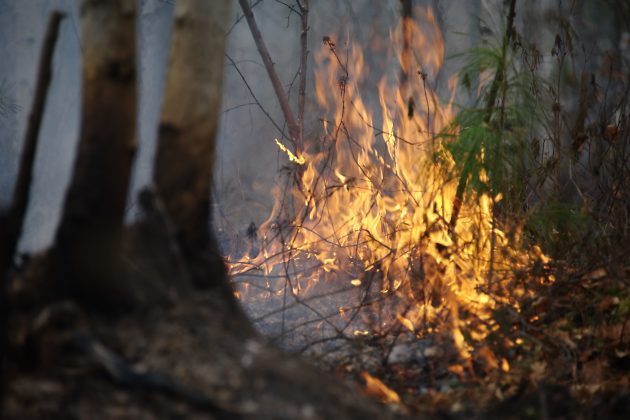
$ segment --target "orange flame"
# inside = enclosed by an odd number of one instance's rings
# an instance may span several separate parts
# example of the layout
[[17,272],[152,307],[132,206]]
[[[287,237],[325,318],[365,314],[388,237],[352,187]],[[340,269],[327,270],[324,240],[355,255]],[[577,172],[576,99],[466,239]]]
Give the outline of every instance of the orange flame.
[[[451,98],[443,104],[429,82],[436,79],[443,62],[444,42],[432,11],[428,8],[417,13],[424,26],[404,24],[411,39],[410,51],[403,54],[401,26],[391,32],[396,74],[403,65],[410,78],[403,85],[396,75],[385,74],[378,84],[378,106],[371,106],[360,92],[368,80],[369,71],[360,46],[352,45],[340,52],[328,37],[324,47],[316,53],[315,98],[326,114],[322,121],[322,137],[312,141],[300,157],[295,156],[278,141],[278,145],[298,167],[298,185],[275,189],[275,205],[268,219],[259,229],[261,240],[260,252],[252,258],[230,259],[229,268],[232,276],[244,275],[258,269],[270,277],[264,280],[267,293],[241,287],[243,302],[290,293],[298,300],[330,281],[347,284],[353,290],[368,289],[376,283],[382,297],[393,297],[379,320],[355,318],[353,326],[343,323],[334,325],[349,336],[385,331],[394,323],[415,334],[439,331],[450,337],[463,357],[468,357],[471,349],[464,336],[477,340],[483,339],[493,326],[490,315],[497,299],[487,294],[489,284],[499,284],[534,258],[545,258],[537,249],[531,254],[521,252],[496,225],[493,221],[492,207],[500,198],[482,194],[463,203],[454,233],[448,229],[457,187],[453,161],[443,152],[437,160],[446,140],[436,135],[448,130],[455,115],[453,101],[455,85],[450,81]],[[350,309],[340,306],[335,311],[342,320],[350,319]],[[462,319],[462,313],[473,314],[477,320]]]

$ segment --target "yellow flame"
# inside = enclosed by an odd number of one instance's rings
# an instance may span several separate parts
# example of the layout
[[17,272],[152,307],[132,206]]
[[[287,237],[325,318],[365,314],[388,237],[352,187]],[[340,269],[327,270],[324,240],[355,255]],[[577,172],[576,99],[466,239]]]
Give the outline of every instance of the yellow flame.
[[290,161],[295,163],[299,165],[303,165],[305,164],[305,160],[303,156],[297,156],[292,152],[283,144],[277,139],[275,139],[276,144],[277,144],[281,151],[285,152],[287,155]]
[[[391,32],[392,58],[403,65],[410,78],[404,85],[399,79],[400,67],[395,65],[397,75],[384,74],[375,90],[378,95],[377,105],[364,98],[360,90],[370,73],[359,45],[350,45],[339,55],[331,42],[316,52],[315,98],[324,113],[321,139],[312,139],[299,157],[276,139],[276,144],[292,161],[302,166],[297,185],[286,189],[278,186],[274,192],[275,204],[268,219],[260,228],[261,245],[259,254],[252,258],[232,258],[228,268],[233,276],[249,272],[254,267],[283,279],[275,290],[280,294],[287,289],[300,296],[328,287],[330,281],[357,286],[375,284],[383,296],[396,295],[387,308],[378,307],[379,324],[357,317],[347,334],[361,336],[383,331],[397,321],[411,332],[439,333],[450,339],[465,359],[471,356],[471,340],[482,340],[496,325],[491,313],[496,304],[528,293],[526,288],[514,289],[501,295],[489,294],[490,289],[500,290],[516,271],[535,259],[545,264],[549,261],[538,248],[528,253],[519,250],[518,235],[504,234],[493,218],[493,207],[503,196],[482,194],[464,199],[454,231],[450,225],[458,185],[454,162],[446,150],[446,138],[438,133],[458,134],[451,126],[455,113],[453,105],[454,91],[450,91],[449,102],[443,104],[432,87],[443,61],[444,45],[441,33],[430,8],[420,8],[415,13],[424,26],[407,22],[405,31],[410,34],[412,54],[402,54],[402,23]],[[292,271],[290,289],[284,288],[288,267],[311,267],[315,261],[319,267]],[[265,298],[251,289],[241,290],[243,301]],[[340,307],[335,309],[343,316],[347,311]],[[450,79],[449,86],[455,90],[456,83]],[[505,360],[501,367],[505,370],[510,368]],[[287,228],[279,234],[283,222]]]

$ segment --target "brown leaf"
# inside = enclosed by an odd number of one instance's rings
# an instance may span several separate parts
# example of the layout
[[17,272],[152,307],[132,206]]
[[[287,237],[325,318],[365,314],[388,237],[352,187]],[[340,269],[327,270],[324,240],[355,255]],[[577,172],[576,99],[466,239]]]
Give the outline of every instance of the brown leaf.
[[378,399],[384,403],[400,403],[400,398],[398,394],[394,391],[389,388],[380,380],[372,376],[367,372],[364,371],[360,374],[365,382],[365,386],[364,391],[367,395]]
[[617,125],[608,125],[604,130],[603,137],[604,135],[604,139],[610,142],[614,140],[617,136],[619,130]]
[[495,370],[499,368],[499,362],[497,358],[494,354],[489,348],[488,346],[483,346],[477,350],[477,357],[483,361],[488,369],[489,370]]
[[599,309],[602,311],[606,311],[620,304],[620,299],[616,296],[608,296],[604,298],[603,298],[599,304]]
[[607,276],[608,275],[607,271],[603,268],[599,268],[597,269],[592,271],[586,274],[582,277],[582,280],[588,281],[589,280],[598,280],[603,278]]
[[566,331],[561,330],[557,330],[552,333],[552,336],[556,338],[557,339],[568,348],[574,351],[577,347],[576,343],[572,340],[568,332]]

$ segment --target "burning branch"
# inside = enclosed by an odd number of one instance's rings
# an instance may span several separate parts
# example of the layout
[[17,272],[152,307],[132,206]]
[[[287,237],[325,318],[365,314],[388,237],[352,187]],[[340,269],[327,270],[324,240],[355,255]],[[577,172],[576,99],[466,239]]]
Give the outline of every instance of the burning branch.
[[241,70],[239,68],[234,60],[226,53],[225,56],[238,74],[245,85],[255,103],[272,124],[276,128],[280,134],[284,136],[284,131],[282,127],[277,123],[269,113],[262,105],[256,96]]

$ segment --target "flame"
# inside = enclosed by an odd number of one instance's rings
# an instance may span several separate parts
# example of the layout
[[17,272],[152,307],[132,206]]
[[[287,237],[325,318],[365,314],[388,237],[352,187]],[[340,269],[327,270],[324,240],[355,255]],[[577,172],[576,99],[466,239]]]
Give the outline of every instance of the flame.
[[283,144],[277,139],[275,139],[276,144],[277,144],[281,151],[285,152],[287,155],[290,161],[295,163],[299,165],[303,165],[305,164],[305,160],[303,156],[297,156],[293,153]]
[[[431,9],[417,9],[416,15],[423,25],[405,23],[405,31],[411,42],[409,51],[402,51],[402,23],[390,33],[393,49],[386,68],[394,69],[383,76],[374,91],[370,91],[369,70],[360,45],[348,44],[341,49],[327,36],[321,50],[316,52],[315,99],[325,114],[320,138],[310,140],[301,156],[296,156],[277,139],[277,144],[298,167],[296,174],[299,182],[275,187],[275,204],[268,219],[259,229],[260,251],[254,257],[228,258],[231,276],[245,276],[259,271],[268,277],[251,279],[256,288],[240,285],[240,295],[246,307],[252,302],[289,295],[301,303],[333,284],[348,287],[363,304],[364,314],[358,316],[345,297],[334,309],[335,320],[309,305],[309,309],[321,319],[320,325],[352,337],[386,333],[395,325],[419,336],[438,333],[450,339],[463,358],[471,357],[471,341],[482,340],[496,325],[490,316],[496,304],[526,293],[523,289],[514,289],[507,293],[491,294],[512,279],[514,271],[536,259],[547,262],[538,248],[531,252],[520,251],[518,234],[508,238],[493,218],[493,207],[502,197],[482,194],[464,199],[454,231],[448,226],[454,207],[457,185],[454,163],[444,151],[445,138],[436,136],[450,130],[455,116],[453,101],[456,83],[449,81],[449,100],[443,104],[430,82],[437,80],[444,56],[444,41]],[[370,94],[378,94],[378,101],[369,101]]]

